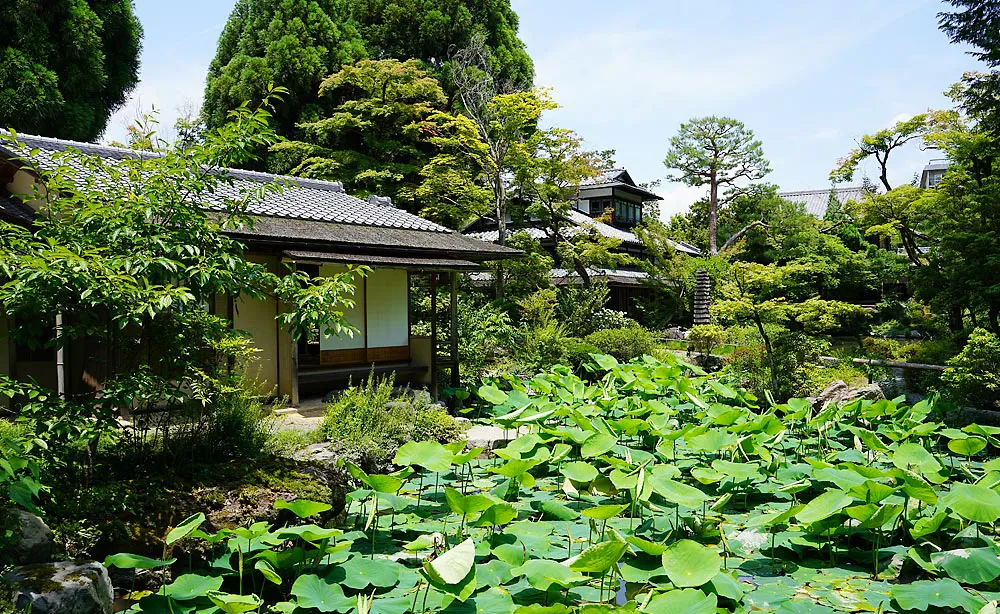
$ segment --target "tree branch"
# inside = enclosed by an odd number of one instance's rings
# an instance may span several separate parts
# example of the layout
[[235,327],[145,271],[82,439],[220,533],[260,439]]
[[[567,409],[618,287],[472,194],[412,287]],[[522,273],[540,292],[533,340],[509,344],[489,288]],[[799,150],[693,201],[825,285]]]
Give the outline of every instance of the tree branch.
[[770,228],[771,226],[760,220],[751,223],[746,226],[730,237],[723,245],[719,251],[724,251],[740,239],[750,230],[756,227]]

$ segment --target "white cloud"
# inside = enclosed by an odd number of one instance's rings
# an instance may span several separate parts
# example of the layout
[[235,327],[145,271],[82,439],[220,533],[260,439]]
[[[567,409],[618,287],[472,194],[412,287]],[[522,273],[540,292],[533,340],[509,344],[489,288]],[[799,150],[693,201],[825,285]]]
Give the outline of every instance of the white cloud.
[[690,205],[706,196],[706,187],[693,187],[678,183],[665,183],[660,187],[653,190],[664,199],[659,203],[661,220],[665,222],[676,214],[685,212],[689,209]]

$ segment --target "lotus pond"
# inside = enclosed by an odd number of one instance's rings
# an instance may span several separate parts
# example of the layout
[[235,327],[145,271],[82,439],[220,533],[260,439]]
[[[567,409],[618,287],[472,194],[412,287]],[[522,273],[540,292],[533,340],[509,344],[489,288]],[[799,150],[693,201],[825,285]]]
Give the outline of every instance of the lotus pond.
[[[169,532],[163,561],[121,554],[106,563],[131,569],[171,565],[180,575],[154,593],[134,594],[131,612],[349,612],[395,614],[410,612],[674,612],[993,612],[1000,595],[1000,562],[995,523],[1000,517],[1000,459],[989,460],[1000,447],[1000,428],[971,425],[960,430],[943,426],[933,402],[856,401],[841,407],[814,408],[803,398],[767,407],[758,399],[680,361],[644,359],[624,365],[607,356],[594,356],[589,382],[560,366],[527,381],[505,380],[478,389],[490,421],[519,434],[505,447],[487,454],[432,442],[406,443],[395,457],[396,473],[375,475],[347,465],[359,488],[349,495],[347,509],[331,527],[309,523],[331,507],[310,501],[277,502],[301,520],[280,528],[263,523],[212,534],[202,529],[204,516],[195,515]],[[188,559],[191,550],[209,553],[200,566]]]

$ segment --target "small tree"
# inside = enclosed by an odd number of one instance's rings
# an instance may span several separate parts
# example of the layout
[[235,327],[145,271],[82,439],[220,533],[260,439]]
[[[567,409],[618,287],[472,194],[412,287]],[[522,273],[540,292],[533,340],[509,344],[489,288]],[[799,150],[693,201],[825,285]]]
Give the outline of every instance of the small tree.
[[709,186],[709,211],[708,218],[709,250],[712,255],[718,253],[717,231],[720,202],[720,189],[730,188],[729,195],[730,199],[739,193],[740,182],[752,182],[762,178],[770,172],[769,164],[764,156],[761,143],[744,124],[734,119],[714,117],[696,118],[681,125],[678,134],[671,139],[670,148],[664,162],[667,168],[679,172],[671,179],[693,186]]

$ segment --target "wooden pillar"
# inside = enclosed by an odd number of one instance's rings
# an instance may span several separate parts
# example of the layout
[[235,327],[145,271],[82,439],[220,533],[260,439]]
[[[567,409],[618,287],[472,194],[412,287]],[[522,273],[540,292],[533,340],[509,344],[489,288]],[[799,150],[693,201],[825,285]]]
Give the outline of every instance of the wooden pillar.
[[430,272],[430,279],[431,311],[431,363],[430,367],[431,387],[431,396],[433,400],[438,400],[438,370],[437,366],[438,360],[437,315],[437,272]]
[[459,357],[458,314],[458,301],[457,297],[458,281],[459,272],[455,271],[451,273],[450,302],[450,350],[452,367],[451,370],[451,387],[456,388],[460,386]]

